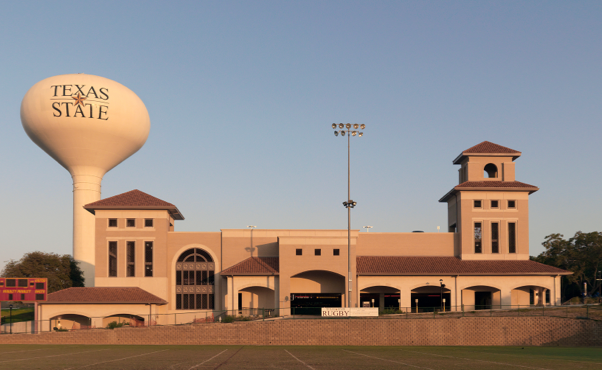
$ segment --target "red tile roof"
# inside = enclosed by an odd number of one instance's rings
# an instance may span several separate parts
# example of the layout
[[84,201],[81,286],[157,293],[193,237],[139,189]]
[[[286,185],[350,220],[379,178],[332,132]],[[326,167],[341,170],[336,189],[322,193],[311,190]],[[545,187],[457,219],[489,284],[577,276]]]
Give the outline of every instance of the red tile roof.
[[387,256],[357,256],[357,275],[438,275],[442,274],[475,275],[547,275],[552,274],[569,275],[571,272],[529,260],[464,260],[454,257],[409,257]]
[[517,158],[521,155],[521,152],[487,141],[484,141],[470,148],[465,150],[454,160],[453,164],[459,164],[464,157],[468,155],[482,154],[495,155],[501,155],[512,156],[513,160]]
[[109,303],[120,304],[146,304],[150,303],[160,305],[168,304],[166,301],[138,287],[73,287],[48,294],[46,304],[53,304],[65,303],[72,304],[96,304],[100,303],[105,304]]
[[221,276],[238,275],[279,275],[279,257],[250,257],[237,264],[230,267],[220,272]]
[[540,189],[535,186],[520,182],[516,181],[468,181],[455,186],[456,189],[473,188],[513,188],[530,189],[535,191]]
[[468,149],[464,150],[463,154],[464,153],[469,154],[478,154],[499,153],[516,154],[520,155],[522,153],[520,152],[488,141],[484,141]]
[[446,202],[452,195],[461,190],[465,191],[468,190],[476,191],[483,190],[494,190],[517,191],[529,191],[530,194],[539,190],[538,187],[528,184],[516,181],[494,181],[467,181],[456,186],[443,196],[438,202]]
[[84,208],[94,214],[94,210],[107,209],[141,209],[164,210],[168,210],[176,220],[183,220],[184,218],[175,205],[174,205],[136,189],[131,191],[107,198],[85,205]]

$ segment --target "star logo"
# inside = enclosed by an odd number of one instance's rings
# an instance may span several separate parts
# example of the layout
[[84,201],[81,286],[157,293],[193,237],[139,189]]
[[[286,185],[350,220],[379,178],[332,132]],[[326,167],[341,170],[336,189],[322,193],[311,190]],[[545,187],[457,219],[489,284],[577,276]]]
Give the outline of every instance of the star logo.
[[77,97],[72,97],[75,101],[74,106],[75,106],[79,105],[83,107],[84,105],[83,101],[87,98],[83,97],[82,97],[80,93],[78,93]]

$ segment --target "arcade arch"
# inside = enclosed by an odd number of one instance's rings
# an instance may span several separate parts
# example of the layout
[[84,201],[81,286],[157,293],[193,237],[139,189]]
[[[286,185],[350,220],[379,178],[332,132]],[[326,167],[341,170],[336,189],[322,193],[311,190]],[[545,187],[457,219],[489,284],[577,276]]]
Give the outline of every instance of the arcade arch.
[[545,287],[536,285],[523,285],[525,286],[516,287],[511,290],[511,301],[513,306],[527,306],[534,305],[536,306],[551,305],[553,301],[551,294],[551,290]]
[[107,327],[111,322],[115,322],[119,324],[124,323],[122,324],[127,325],[133,327],[145,326],[145,320],[142,316],[127,314],[117,314],[113,315],[104,317],[102,323],[103,327]]
[[462,288],[461,291],[461,302],[463,309],[471,311],[498,308],[502,308],[501,289],[492,286],[480,285],[475,285]]
[[425,285],[423,286],[416,287],[411,290],[411,302],[412,312],[429,312],[442,310],[449,311],[451,308],[451,290],[447,288],[442,288],[436,285]]
[[360,290],[360,300],[359,307],[378,307],[380,311],[387,309],[399,309],[401,300],[401,291],[400,289],[387,286],[375,286],[366,287]]
[[55,328],[59,330],[71,330],[88,329],[92,328],[92,321],[90,317],[84,315],[74,314],[61,314],[50,318],[49,322],[50,326],[50,330],[55,330]]

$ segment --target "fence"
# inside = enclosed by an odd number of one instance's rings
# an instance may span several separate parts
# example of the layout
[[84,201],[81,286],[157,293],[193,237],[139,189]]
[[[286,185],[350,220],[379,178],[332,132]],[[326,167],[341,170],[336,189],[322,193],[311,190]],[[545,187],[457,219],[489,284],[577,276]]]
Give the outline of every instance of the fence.
[[[184,325],[201,325],[207,323],[229,323],[235,321],[263,321],[273,319],[283,313],[282,319],[321,319],[321,307],[287,307],[278,309],[246,308],[235,310],[202,311],[162,314],[153,314],[145,317],[129,315],[120,315],[108,317],[90,317],[71,315],[67,315],[49,320],[38,321],[36,326],[33,321],[26,321],[3,324],[0,333],[4,334],[35,333],[37,327],[39,331],[45,332],[52,331],[69,331],[103,329],[111,329],[119,327],[175,326]],[[543,306],[477,306],[417,307],[393,307],[380,309],[380,317],[394,318],[402,320],[421,319],[445,319],[467,317],[535,317],[533,316],[602,320],[602,305]],[[349,319],[353,317],[323,318],[329,320]]]

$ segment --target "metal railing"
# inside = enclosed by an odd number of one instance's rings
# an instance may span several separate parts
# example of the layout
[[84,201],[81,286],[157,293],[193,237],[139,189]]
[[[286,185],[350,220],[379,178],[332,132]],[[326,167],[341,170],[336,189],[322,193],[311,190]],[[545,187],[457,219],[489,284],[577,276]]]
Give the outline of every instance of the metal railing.
[[[3,319],[0,334],[17,334],[43,332],[63,332],[81,330],[102,330],[118,328],[133,328],[157,326],[201,325],[211,323],[228,323],[244,321],[263,321],[277,318],[286,319],[324,319],[333,320],[358,318],[356,317],[337,317],[321,318],[321,307],[283,307],[278,309],[246,308],[234,310],[190,311],[177,312],[165,314],[135,315],[121,315],[106,317],[89,317],[74,315],[65,315],[50,320],[26,321],[7,323]],[[602,320],[602,305],[598,304],[590,305],[539,306],[529,305],[488,305],[484,306],[474,305],[467,305],[440,307],[386,307],[380,310],[379,317],[373,317],[369,319],[389,318],[394,319],[440,319],[470,317],[557,317],[566,318]]]

